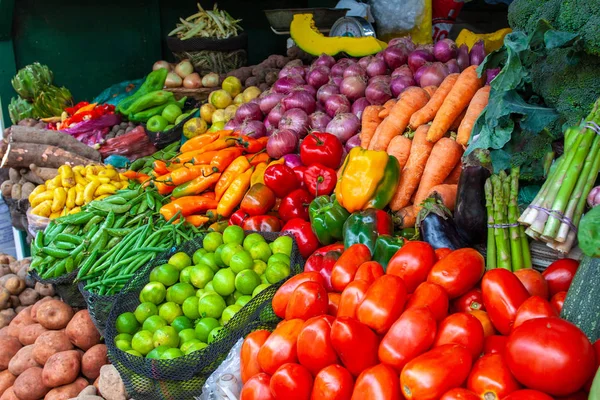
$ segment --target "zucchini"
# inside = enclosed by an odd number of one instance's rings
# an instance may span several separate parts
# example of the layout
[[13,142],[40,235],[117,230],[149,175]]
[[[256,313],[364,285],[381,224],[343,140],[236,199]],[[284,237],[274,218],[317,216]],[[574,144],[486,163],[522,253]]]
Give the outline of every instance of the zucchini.
[[561,314],[562,318],[571,322],[580,328],[593,343],[600,338],[600,285],[597,283],[600,278],[600,258],[593,258],[584,256],[573,279],[564,303]]
[[600,368],[598,368],[589,393],[589,397],[588,400],[600,400]]

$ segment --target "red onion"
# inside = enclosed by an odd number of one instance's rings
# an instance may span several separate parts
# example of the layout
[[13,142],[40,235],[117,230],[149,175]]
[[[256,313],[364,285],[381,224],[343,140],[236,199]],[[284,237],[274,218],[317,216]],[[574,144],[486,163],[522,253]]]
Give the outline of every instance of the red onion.
[[341,83],[343,79],[343,77],[341,76],[332,76],[330,80],[331,82],[337,86],[339,86]]
[[307,115],[315,111],[316,106],[314,97],[309,93],[303,90],[296,90],[282,99],[282,103],[285,110],[299,109],[303,110]]
[[411,78],[413,78],[413,73],[408,65],[404,65],[397,68],[391,73],[391,79],[395,78],[399,76],[407,76]]
[[365,94],[367,99],[371,104],[376,105],[381,105],[391,98],[391,93],[390,89],[388,85],[382,82],[375,82],[368,85]]
[[320,111],[316,111],[309,116],[309,126],[312,131],[324,132],[328,124],[331,120],[331,116],[330,118],[326,113]]
[[415,44],[412,40],[410,35],[407,36],[405,36],[397,38],[392,39],[388,42],[388,46],[390,46],[403,45],[409,53],[416,49],[416,45]]
[[435,61],[433,55],[429,52],[422,49],[419,49],[412,52],[408,57],[407,62],[410,68],[414,73],[427,62]]
[[374,57],[375,56],[366,56],[359,59],[358,64],[365,70]]
[[304,67],[303,66],[291,65],[292,66],[287,65],[282,68],[278,75],[278,78],[281,78],[292,75],[298,75],[302,77],[306,76],[305,75]]
[[266,129],[266,135],[269,137],[275,128],[267,118],[264,119],[263,123]]
[[364,97],[362,97],[358,99],[352,104],[351,111],[357,118],[361,119],[362,114],[365,108],[370,105],[370,102]]
[[433,54],[433,49],[434,45],[430,43],[426,44],[420,44],[416,46],[416,50],[423,50],[431,54]]
[[326,54],[321,54],[313,63],[312,65],[321,65],[330,68],[336,63],[335,59],[331,56]]
[[369,79],[368,84],[371,84],[377,82],[381,82],[389,85],[389,84],[391,81],[392,77],[389,75],[377,75],[379,76],[375,76]]
[[459,67],[461,71],[468,67],[470,65],[469,52],[468,46],[465,44],[461,44],[457,52],[457,62]]
[[283,156],[285,165],[293,169],[294,168],[303,165],[301,161],[300,156],[299,154],[287,154]]
[[387,71],[387,66],[385,60],[376,57],[376,58],[372,60],[369,64],[366,69],[367,74],[369,77],[373,77],[379,75],[385,75]]
[[357,76],[349,76],[343,80],[340,86],[340,93],[344,95],[351,101],[353,101],[359,98],[364,96],[367,85],[366,81],[363,77]]
[[231,119],[224,125],[223,129],[227,130],[231,130],[235,131],[238,130],[241,124],[237,121],[235,119]]
[[343,74],[346,68],[350,66],[350,65],[351,64],[346,61],[339,60],[336,64],[331,67],[331,72],[332,76],[343,76]]
[[243,122],[247,120],[251,120],[262,121],[263,117],[263,114],[258,104],[250,103],[241,104],[236,111],[235,118],[239,123]]
[[455,42],[450,39],[447,38],[440,40],[434,45],[433,50],[433,54],[436,59],[441,62],[447,62],[452,59],[456,58],[457,52],[457,46]]
[[500,68],[492,68],[494,69],[490,69],[486,70],[486,85],[489,85],[493,80],[499,73],[500,72]]
[[323,103],[319,102],[317,102],[316,105],[316,111],[314,112],[321,112],[326,113],[325,107]]
[[445,63],[445,64],[448,69],[449,73],[459,73],[461,72],[458,64],[456,59],[452,59]]
[[385,61],[387,65],[390,69],[395,69],[407,63],[408,53],[409,53],[403,45],[399,45],[395,46],[388,46],[383,52],[383,56]]
[[418,84],[423,73],[432,63],[427,62],[426,64],[425,64],[416,71],[415,71],[414,75],[414,79],[417,84]]
[[322,65],[318,65],[312,67],[306,76],[306,80],[308,84],[312,86],[313,88],[317,89],[326,84],[329,80],[330,70],[328,67]]
[[399,76],[391,80],[390,86],[390,90],[393,97],[398,97],[400,93],[408,87],[417,85],[412,77],[404,76]]
[[264,114],[268,114],[281,100],[285,95],[281,93],[277,93],[273,92],[260,99],[259,104],[260,109]]
[[344,147],[347,152],[349,152],[352,148],[360,146],[361,143],[360,134],[356,134],[349,139],[348,140],[345,144]]
[[431,85],[440,87],[439,86],[448,74],[448,69],[442,62],[436,62],[426,67],[419,79],[419,85],[422,87],[431,86]]
[[484,42],[483,40],[479,40],[471,47],[469,58],[470,56],[470,65],[479,65],[482,63],[486,56]]
[[333,118],[336,114],[341,113],[347,113],[350,111],[351,107],[349,100],[344,95],[340,94],[335,94],[328,97],[325,101],[325,106],[326,112],[329,116]]
[[284,77],[280,78],[275,82],[273,86],[273,90],[277,93],[289,94],[294,88],[305,83],[303,78],[298,75],[289,75]]
[[319,88],[317,92],[316,97],[319,102],[324,104],[327,98],[332,95],[340,93],[339,88],[337,85],[333,84],[326,84]]
[[309,121],[307,113],[303,110],[299,108],[292,108],[285,112],[282,117],[278,125],[278,129],[290,130],[296,133],[300,137],[304,137],[307,133],[309,126]]
[[589,207],[592,208],[596,207],[600,205],[600,186],[597,186],[593,188],[592,189],[589,193],[586,200]]
[[365,69],[358,64],[352,64],[346,68],[343,74],[343,78],[348,78],[346,77],[355,76],[366,77],[366,73]]
[[282,157],[287,154],[293,153],[296,149],[299,141],[297,134],[290,130],[284,129],[276,130],[268,139],[266,147],[268,155],[272,158],[278,159]]
[[241,124],[239,128],[240,132],[244,135],[255,138],[258,138],[266,136],[266,130],[265,126],[262,121],[252,120],[247,120]]
[[383,52],[381,51],[377,53],[376,53],[374,57],[376,59],[383,60],[384,62]]
[[358,132],[360,128],[360,121],[354,114],[350,113],[340,113],[334,117],[330,123],[326,126],[326,131],[336,136],[343,143],[344,143]]
[[308,93],[314,98],[316,97],[317,90],[312,86],[307,84],[303,85],[300,85],[292,90],[295,91],[304,91]]
[[276,127],[279,123],[285,111],[282,103],[278,103],[269,113],[266,118],[270,123],[272,125]]
[[338,60],[338,64],[339,62],[348,63],[346,64],[351,65],[357,63],[357,62],[354,58],[350,58],[346,57],[345,58],[341,58]]

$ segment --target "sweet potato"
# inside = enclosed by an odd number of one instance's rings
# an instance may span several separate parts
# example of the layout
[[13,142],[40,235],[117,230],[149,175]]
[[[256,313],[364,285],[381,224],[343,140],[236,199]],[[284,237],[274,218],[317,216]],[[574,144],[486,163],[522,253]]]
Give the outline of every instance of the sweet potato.
[[9,370],[5,370],[5,371],[0,372],[0,396],[10,387],[11,387],[16,379],[16,376],[12,374]]
[[43,369],[42,380],[44,385],[52,388],[68,384],[74,382],[79,375],[81,368],[81,354],[76,350],[70,350],[53,354],[47,361]]
[[11,321],[10,326],[15,327],[21,328],[25,326],[33,324],[34,322],[31,316],[30,309],[31,311],[32,306],[28,306],[30,307],[27,307],[21,312]]
[[100,368],[104,365],[108,364],[107,349],[106,344],[97,344],[86,351],[82,358],[81,364],[82,374],[91,380],[96,379],[100,374]]
[[88,381],[82,377],[78,377],[73,383],[54,388],[44,397],[44,400],[67,400],[71,398],[77,397],[81,391],[89,385]]
[[18,399],[23,400],[37,400],[44,397],[49,392],[50,388],[43,383],[42,375],[43,369],[36,366],[28,369],[20,375],[18,376],[13,385],[14,392]]
[[32,324],[24,327],[20,329],[19,334],[19,341],[25,346],[29,345],[34,344],[38,337],[43,333],[48,330],[39,324]]
[[0,337],[0,371],[7,369],[10,361],[17,353],[22,347],[20,342],[16,337],[8,336]]
[[83,350],[86,351],[100,342],[101,336],[91,320],[88,310],[81,310],[75,314],[67,326],[65,332],[73,344]]
[[31,367],[42,367],[32,358],[32,353],[36,345],[28,345],[21,348],[9,362],[8,369],[13,375],[18,376],[24,372]]
[[56,330],[65,328],[73,316],[73,311],[71,307],[63,302],[58,300],[46,301],[38,307],[36,314],[36,318],[39,323],[46,328]]
[[5,392],[0,396],[0,400],[21,400],[15,395],[14,391],[13,386],[8,387]]
[[[36,323],[38,322],[37,317],[37,310],[43,303],[48,301],[53,300],[53,298],[49,296],[47,296],[42,298],[33,305],[31,309],[31,316],[32,320]],[[36,282],[36,289],[38,284]]]
[[35,348],[33,352],[33,357],[37,363],[44,366],[49,358],[56,353],[65,351],[72,350],[73,346],[66,334],[62,331],[48,331],[41,334],[37,339],[35,343]]

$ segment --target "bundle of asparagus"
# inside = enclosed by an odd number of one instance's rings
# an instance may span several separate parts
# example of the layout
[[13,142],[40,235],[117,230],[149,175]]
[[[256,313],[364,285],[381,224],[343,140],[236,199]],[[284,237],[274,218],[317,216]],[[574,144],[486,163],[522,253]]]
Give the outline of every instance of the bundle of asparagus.
[[564,253],[569,253],[576,241],[578,225],[585,209],[586,198],[593,186],[600,168],[600,100],[595,103],[591,112],[583,123],[576,129],[570,128],[566,130],[564,141],[564,154],[554,164],[548,177],[537,196],[519,218],[519,222],[528,226],[526,234],[538,240],[546,242],[549,247]]
[[496,175],[492,175],[485,183],[485,193],[488,218],[487,269],[504,268],[513,271],[532,267],[530,250],[524,227],[518,223],[517,219],[519,212],[517,203],[519,179],[519,168],[513,168],[509,176],[503,171]]

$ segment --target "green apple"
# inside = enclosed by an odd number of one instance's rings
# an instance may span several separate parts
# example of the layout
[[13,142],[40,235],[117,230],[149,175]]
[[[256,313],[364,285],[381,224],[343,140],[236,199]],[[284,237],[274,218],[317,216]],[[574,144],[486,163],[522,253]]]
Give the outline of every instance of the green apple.
[[184,113],[180,115],[175,119],[174,125],[178,125],[189,116],[189,113]]
[[165,118],[160,115],[155,115],[149,119],[146,126],[149,131],[154,132],[158,132],[162,131],[167,127],[168,123],[168,122]]
[[165,107],[165,108],[162,113],[162,116],[170,123],[174,123],[178,117],[182,115],[182,111],[180,107],[176,104],[170,104]]
[[172,129],[172,127],[173,129],[175,125],[174,124],[170,124],[166,126],[163,131],[168,131]]

